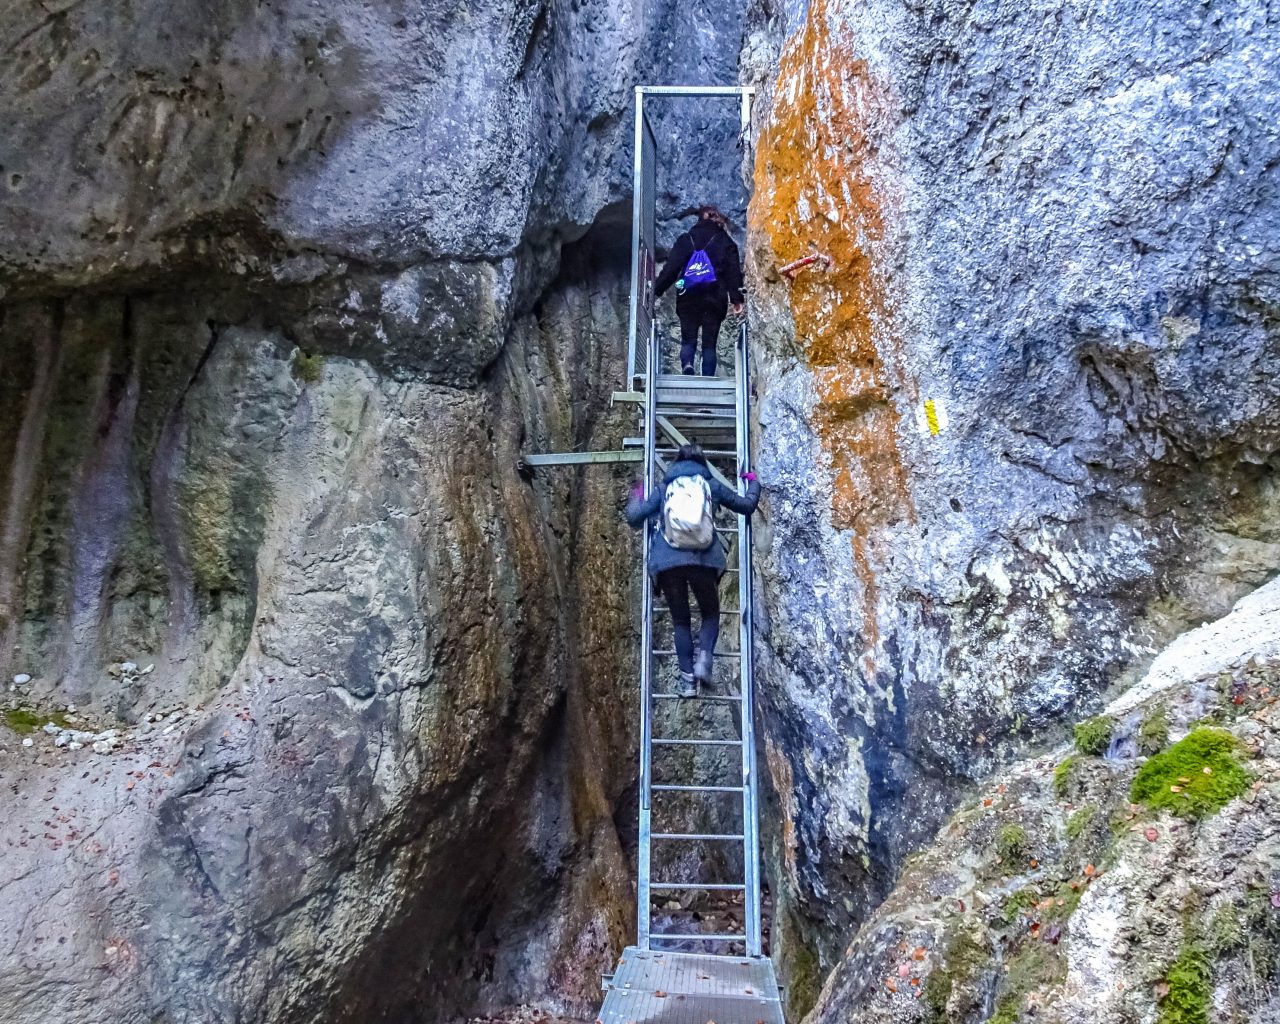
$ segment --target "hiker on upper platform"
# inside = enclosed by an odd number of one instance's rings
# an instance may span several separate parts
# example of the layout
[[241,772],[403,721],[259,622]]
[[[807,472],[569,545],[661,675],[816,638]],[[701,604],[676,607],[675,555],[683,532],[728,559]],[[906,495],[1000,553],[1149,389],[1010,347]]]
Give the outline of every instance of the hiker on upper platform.
[[[756,512],[762,488],[754,473],[741,474],[748,489],[741,495],[712,476],[706,456],[698,445],[681,445],[660,486],[645,498],[642,484],[636,483],[624,514],[632,528],[639,528],[651,519],[656,522],[649,551],[649,570],[665,598],[670,613],[681,679],[680,696],[696,697],[699,684],[708,684],[712,678],[713,657],[720,626],[719,581],[726,568],[726,551],[714,529],[715,510],[722,506],[747,517]],[[698,605],[701,623],[695,663],[689,591]]]
[[676,311],[681,325],[681,371],[688,376],[694,374],[694,356],[701,331],[702,376],[715,376],[717,361],[716,346],[720,328],[731,302],[735,314],[743,311],[743,275],[738,248],[727,232],[728,220],[715,206],[702,206],[698,212],[698,223],[677,239],[656,282],[656,296],[660,297],[674,284],[677,289]]

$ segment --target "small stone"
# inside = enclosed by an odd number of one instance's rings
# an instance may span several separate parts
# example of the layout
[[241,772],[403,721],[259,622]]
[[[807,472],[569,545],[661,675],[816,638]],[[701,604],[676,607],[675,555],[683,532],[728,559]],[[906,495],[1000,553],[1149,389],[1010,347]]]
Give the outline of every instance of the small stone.
[[72,740],[68,745],[68,749],[73,751],[82,749],[85,745],[81,742],[76,740]]
[[51,735],[55,735],[61,731],[59,726],[52,722],[48,722],[42,727],[42,731]]
[[61,748],[66,746],[70,741],[70,734],[66,732],[60,732],[55,738],[55,746]]
[[34,743],[33,739],[29,737],[22,739],[22,745],[25,747],[33,747]]
[[73,704],[68,704],[66,707],[66,711],[71,714],[77,713],[78,709],[77,705]]
[[111,745],[108,741],[102,740],[94,741],[92,748],[95,753],[102,755],[109,754],[111,751]]
[[138,668],[136,663],[129,661],[121,664],[120,668],[123,673],[130,674],[137,672]]
[[141,675],[147,675],[151,673],[154,669],[154,664],[149,664],[141,670]]
[[24,685],[30,682],[33,677],[29,674],[25,673],[19,673],[13,677],[13,683],[19,686]]

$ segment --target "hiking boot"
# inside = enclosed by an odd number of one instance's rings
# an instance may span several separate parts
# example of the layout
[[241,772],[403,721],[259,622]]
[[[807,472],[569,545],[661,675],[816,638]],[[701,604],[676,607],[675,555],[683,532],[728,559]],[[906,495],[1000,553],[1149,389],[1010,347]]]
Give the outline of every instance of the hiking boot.
[[709,685],[712,679],[713,671],[713,660],[712,653],[708,651],[699,651],[696,657],[693,676],[700,685]]
[[693,674],[681,672],[679,686],[677,691],[680,696],[686,698],[696,697],[698,694],[698,683]]
[[682,366],[682,374],[692,376],[696,373],[692,364]]

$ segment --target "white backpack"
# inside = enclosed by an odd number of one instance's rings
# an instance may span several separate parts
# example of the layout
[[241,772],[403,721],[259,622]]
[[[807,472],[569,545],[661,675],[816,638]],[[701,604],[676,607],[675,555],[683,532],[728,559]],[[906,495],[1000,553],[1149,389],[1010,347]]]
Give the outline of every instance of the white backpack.
[[662,534],[667,543],[674,549],[699,551],[708,549],[715,539],[711,488],[708,482],[702,475],[685,475],[674,478],[666,487],[663,502]]

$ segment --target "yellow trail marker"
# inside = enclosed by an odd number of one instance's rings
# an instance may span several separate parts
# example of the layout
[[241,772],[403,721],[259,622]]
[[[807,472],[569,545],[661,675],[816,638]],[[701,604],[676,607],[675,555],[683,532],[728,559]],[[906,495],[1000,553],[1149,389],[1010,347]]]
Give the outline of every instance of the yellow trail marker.
[[926,420],[930,434],[936,436],[940,434],[941,430],[937,408],[933,399],[927,399],[924,403],[924,410]]

